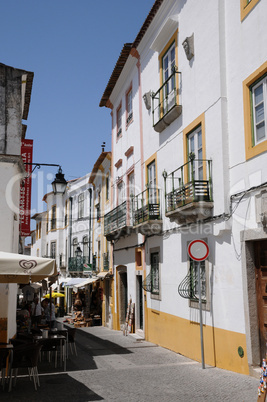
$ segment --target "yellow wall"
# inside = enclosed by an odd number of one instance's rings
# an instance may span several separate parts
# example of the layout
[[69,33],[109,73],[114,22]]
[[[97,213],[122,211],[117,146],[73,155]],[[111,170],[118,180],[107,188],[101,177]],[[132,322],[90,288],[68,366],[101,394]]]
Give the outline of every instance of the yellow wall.
[[[199,324],[169,314],[147,309],[146,313],[147,319],[146,326],[146,340],[181,354],[196,361],[201,361],[200,328]],[[246,338],[244,334],[237,333],[203,325],[204,355],[205,364],[236,372],[249,375],[249,370],[246,351]],[[237,352],[240,345],[244,350],[244,356],[242,359]]]

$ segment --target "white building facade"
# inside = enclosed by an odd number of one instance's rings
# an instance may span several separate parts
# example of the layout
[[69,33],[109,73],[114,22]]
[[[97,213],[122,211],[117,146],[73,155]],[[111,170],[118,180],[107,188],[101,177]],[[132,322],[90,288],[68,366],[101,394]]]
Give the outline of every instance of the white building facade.
[[[31,233],[32,243],[31,255],[52,258],[56,260],[59,277],[58,284],[62,283],[68,278],[78,278],[74,283],[78,283],[80,279],[86,279],[91,274],[92,254],[92,238],[90,226],[90,213],[92,193],[92,187],[89,183],[90,173],[80,178],[68,182],[66,190],[64,194],[55,194],[52,192],[46,194],[43,199],[46,202],[47,208],[44,212],[35,214],[32,219],[36,220],[36,230]],[[65,307],[68,312],[71,310],[72,302],[72,285],[66,294]],[[77,250],[81,250],[77,256]]]
[[[1,183],[0,206],[0,221],[1,231],[0,235],[1,251],[12,253],[23,252],[22,241],[20,234],[20,215],[19,211],[20,203],[20,188],[21,180],[26,174],[21,154],[21,143],[25,136],[27,126],[21,120],[27,120],[29,109],[33,79],[33,73],[0,64],[0,74],[1,78],[0,83],[0,179]],[[0,341],[5,343],[16,334],[17,284],[11,283],[0,283],[0,323],[1,327],[0,334]]]
[[124,328],[129,300],[136,304],[133,330],[151,341],[197,360],[201,359],[199,292],[196,263],[188,256],[188,244],[197,239],[204,241],[209,245],[209,257],[200,264],[204,351],[206,364],[246,374],[251,373],[265,355],[265,275],[267,242],[266,177],[265,165],[267,145],[266,117],[267,85],[267,53],[266,48],[267,30],[264,21],[267,11],[267,2],[255,0],[247,1],[209,0],[203,5],[192,0],[156,0],[134,42],[125,44],[99,104],[112,110],[111,211],[104,216],[105,234],[113,249],[114,298],[113,327],[118,330]]

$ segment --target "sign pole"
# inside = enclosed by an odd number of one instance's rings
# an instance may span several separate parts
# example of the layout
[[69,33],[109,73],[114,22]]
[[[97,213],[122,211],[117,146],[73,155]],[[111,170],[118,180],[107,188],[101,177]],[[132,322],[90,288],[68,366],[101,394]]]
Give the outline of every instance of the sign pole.
[[188,249],[188,254],[191,259],[197,262],[198,280],[198,284],[199,306],[200,328],[201,351],[202,369],[205,369],[204,351],[203,334],[202,310],[201,280],[200,269],[200,263],[201,261],[205,261],[209,254],[209,248],[206,242],[200,239],[196,239],[198,240],[194,240],[189,244]]
[[202,311],[202,303],[201,288],[201,284],[200,265],[200,260],[198,263],[198,284],[199,302],[199,306],[200,324],[200,330],[201,348],[202,367],[202,369],[205,369],[204,350],[203,337],[203,330]]

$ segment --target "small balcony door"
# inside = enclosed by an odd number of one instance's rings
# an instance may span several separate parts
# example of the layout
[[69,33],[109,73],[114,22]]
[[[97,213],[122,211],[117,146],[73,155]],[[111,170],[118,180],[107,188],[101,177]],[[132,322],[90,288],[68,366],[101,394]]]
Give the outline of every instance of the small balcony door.
[[129,208],[129,214],[130,224],[132,224],[133,218],[133,203],[135,192],[135,185],[134,176],[134,172],[132,172],[128,177],[128,190]]
[[117,201],[118,199],[117,204],[118,206],[122,204],[124,202],[125,198],[124,189],[124,184],[122,180],[118,185],[117,188]]
[[194,154],[195,159],[193,163],[193,173],[191,170],[192,166],[189,162],[189,174],[188,181],[191,181],[192,177],[192,172],[194,180],[203,180],[204,176],[203,171],[203,163],[202,158],[203,160],[202,138],[202,130],[200,125],[198,128],[188,135],[188,157],[190,162],[190,155]]
[[150,204],[157,203],[157,197],[156,178],[156,165],[154,160],[153,162],[148,165],[147,168],[147,172],[148,184],[147,182],[148,188],[148,201]]
[[[163,83],[167,83],[164,85],[163,92],[163,115],[174,106],[175,102],[175,73],[174,75],[173,73],[173,69],[175,65],[175,44],[174,42],[163,57],[162,59],[163,79]],[[173,75],[171,79],[169,81],[168,79],[172,74],[173,74]]]

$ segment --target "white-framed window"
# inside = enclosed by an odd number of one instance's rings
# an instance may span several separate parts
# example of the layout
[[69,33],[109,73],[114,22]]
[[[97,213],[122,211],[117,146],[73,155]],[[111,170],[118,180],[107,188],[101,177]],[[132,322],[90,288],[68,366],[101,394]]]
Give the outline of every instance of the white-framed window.
[[82,194],[79,194],[78,199],[78,219],[80,219],[84,217],[84,193],[80,193]]
[[78,246],[78,239],[77,238],[73,238],[73,244],[72,242],[73,247],[73,251],[72,256],[75,257],[75,255],[76,257],[75,252]]
[[266,127],[267,103],[267,76],[266,76],[258,82],[252,86],[251,91],[252,96],[253,126],[253,138],[254,146],[266,140],[267,136]]
[[[163,112],[164,114],[174,105],[175,101],[175,95],[174,91],[175,87],[175,74],[173,74],[173,70],[175,66],[175,42],[174,42],[167,51],[162,58],[163,83],[165,83],[163,90]],[[170,80],[169,78],[172,74],[172,78]]]
[[56,230],[56,205],[53,205],[51,209],[51,230]]
[[126,121],[127,125],[132,121],[133,117],[132,100],[132,88],[130,88],[128,92],[126,94]]
[[100,219],[100,203],[96,204],[95,209],[96,207],[96,219],[99,223]]
[[[190,160],[190,156],[192,156],[193,155],[195,159],[193,163],[193,176],[195,180],[203,180],[203,157],[202,136],[202,130],[201,125],[188,135],[188,160]],[[191,164],[189,164],[189,181],[191,181],[192,175],[191,168]]]
[[[192,300],[199,300],[199,293],[198,272],[198,262],[193,260],[189,257],[190,263],[190,295]],[[201,289],[201,299],[202,301],[206,301],[206,265],[205,261],[201,261],[200,264],[200,269]]]
[[122,109],[121,105],[120,105],[117,110],[117,137],[120,137],[122,133]]
[[161,288],[160,279],[161,275],[160,262],[160,249],[161,248],[158,247],[150,249],[150,278],[151,294],[151,298],[154,299],[160,300],[161,296]]
[[148,188],[148,193],[149,203],[156,203],[157,201],[157,195],[156,176],[156,164],[154,159],[147,167],[147,178],[148,180],[147,184]]
[[110,180],[109,173],[106,177],[106,201],[108,201],[110,197],[110,187],[109,189],[110,185]]
[[130,205],[129,210],[129,214],[130,222],[132,225],[133,215],[134,200],[135,190],[135,180],[134,171],[128,175],[128,193]]
[[118,184],[117,189],[118,201],[118,205],[121,205],[125,200],[124,186],[124,182],[122,181],[121,180]]
[[88,257],[89,255],[89,245],[88,236],[84,236],[83,239],[83,255],[84,257]]
[[66,200],[65,203],[65,210],[64,223],[66,227],[68,223],[68,200]]
[[55,259],[56,257],[56,241],[52,241],[50,244],[50,254],[51,258]]

